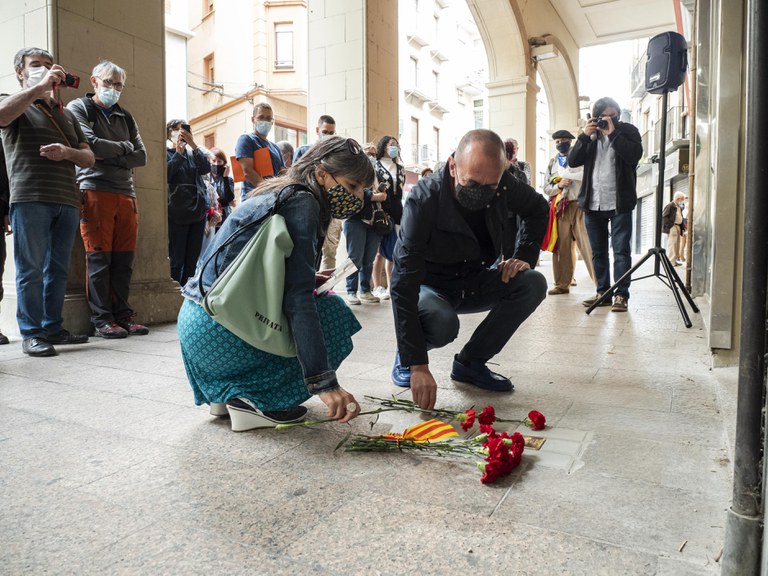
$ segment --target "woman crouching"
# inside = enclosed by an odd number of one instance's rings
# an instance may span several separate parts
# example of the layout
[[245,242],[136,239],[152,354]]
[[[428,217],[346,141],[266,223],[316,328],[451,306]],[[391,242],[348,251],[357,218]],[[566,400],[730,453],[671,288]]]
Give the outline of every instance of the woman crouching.
[[[271,354],[253,347],[213,320],[200,305],[203,299],[199,286],[200,266],[183,290],[185,300],[178,316],[178,329],[184,365],[197,405],[210,404],[212,414],[219,416],[230,414],[234,431],[273,427],[277,424],[300,421],[308,411],[302,404],[312,395],[318,395],[328,408],[328,416],[345,423],[358,415],[360,407],[352,395],[340,387],[334,371],[353,349],[351,337],[361,327],[340,297],[333,295],[316,296],[316,256],[319,242],[332,218],[345,219],[363,207],[364,190],[374,182],[374,170],[356,140],[334,137],[316,143],[286,174],[266,181],[244,202],[234,210],[199,261],[204,263],[232,233],[266,215],[279,198],[287,198],[276,211],[283,217],[294,247],[285,264],[285,283],[283,306],[295,343],[296,357],[288,358]],[[202,285],[206,291],[258,229],[254,225],[228,249],[224,265],[217,271],[215,266],[207,266],[203,271]]]

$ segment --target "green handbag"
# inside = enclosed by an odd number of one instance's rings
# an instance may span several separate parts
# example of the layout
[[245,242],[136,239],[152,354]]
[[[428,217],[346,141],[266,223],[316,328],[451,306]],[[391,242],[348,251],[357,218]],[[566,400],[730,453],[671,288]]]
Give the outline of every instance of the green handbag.
[[[202,306],[212,319],[249,344],[263,351],[285,357],[296,357],[296,348],[288,322],[283,310],[285,271],[285,260],[292,254],[293,242],[289,234],[283,217],[276,213],[278,205],[282,205],[287,198],[274,206],[266,215],[234,232],[206,261],[200,269],[198,285],[203,296]],[[223,251],[242,232],[258,225],[259,229],[205,293],[202,284],[203,272],[208,263]]]

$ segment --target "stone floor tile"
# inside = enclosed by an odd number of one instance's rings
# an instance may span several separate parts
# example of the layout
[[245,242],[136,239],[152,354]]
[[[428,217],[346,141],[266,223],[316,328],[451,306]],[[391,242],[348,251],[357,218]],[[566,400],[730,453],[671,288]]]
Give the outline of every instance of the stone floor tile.
[[[703,564],[688,562],[682,559],[661,557],[659,560],[659,568],[657,576],[718,576],[721,572],[721,565],[713,559],[717,557],[717,553],[714,557],[708,557]],[[684,550],[676,555],[682,558],[685,555]]]
[[710,493],[713,498],[721,498],[728,494],[732,476],[725,444],[718,445],[703,445],[680,440],[674,436],[659,435],[654,439],[640,439],[633,433],[604,432],[596,430],[582,457],[588,464],[587,469],[593,471],[599,470],[607,475],[682,490],[695,490]]
[[529,468],[516,484],[508,497],[494,514],[494,518],[515,521],[523,517],[532,525],[573,534],[588,534],[592,538],[632,549],[668,555],[676,553],[681,544],[687,541],[686,548],[690,557],[703,559],[708,554],[713,557],[722,545],[727,497],[713,498],[712,494],[699,491],[697,486],[685,490],[611,476],[588,465],[572,475],[568,475],[558,470],[536,467]]
[[660,436],[701,445],[711,445],[720,446],[723,441],[723,428],[718,419],[704,415],[668,412],[588,404],[575,401],[565,416],[558,424],[563,427],[584,430],[603,431],[609,433],[625,433],[634,434],[638,440],[643,439],[653,440]]
[[[74,488],[114,474],[149,458],[156,457],[160,447],[149,443],[128,439],[117,434],[105,432],[94,434],[94,430],[81,425],[49,418],[18,427],[13,436],[3,442],[3,464],[0,468],[0,481],[6,494],[28,494],[34,485],[40,488],[51,486]],[[25,414],[32,418],[38,418],[35,414],[19,410],[17,415]]]
[[[161,520],[145,529],[134,533],[94,553],[82,567],[85,571],[78,574],[176,574],[208,576],[215,574],[222,574],[250,576],[288,576],[298,574],[322,576],[332,575],[314,563],[286,559],[282,553],[270,553],[256,546],[250,546],[231,540],[230,535],[217,532],[214,526],[209,525],[205,516],[201,515],[196,525],[182,524]],[[135,550],[141,550],[142,554],[136,554]]]
[[[287,557],[312,561],[334,573],[395,575],[408,574],[450,574],[470,572],[476,574],[510,574],[534,576],[556,574],[581,575],[656,574],[657,558],[653,555],[548,530],[513,521],[498,522],[495,518],[434,506],[415,505],[393,495],[384,496],[372,493],[358,495],[329,517],[327,522],[318,526],[287,551]],[[345,542],[345,554],[336,554],[334,542]]]
[[35,489],[34,484],[25,493],[0,491],[0,504],[4,518],[13,518],[12,524],[2,521],[2,537],[3,545],[0,551],[0,562],[6,575],[54,573],[75,574],[97,573],[88,571],[80,572],[70,568],[70,564],[86,565],[87,558],[115,541],[146,529],[152,522],[128,508],[115,507],[98,499],[83,495],[65,486],[48,485],[44,490]]

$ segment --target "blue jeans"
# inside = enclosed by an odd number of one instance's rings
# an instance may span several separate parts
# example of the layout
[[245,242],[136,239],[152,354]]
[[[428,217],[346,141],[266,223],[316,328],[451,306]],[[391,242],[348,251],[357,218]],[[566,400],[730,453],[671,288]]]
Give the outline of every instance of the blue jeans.
[[11,225],[13,230],[14,254],[16,270],[17,320],[21,335],[25,339],[55,334],[62,329],[62,311],[66,290],[70,259],[74,240],[79,228],[79,212],[77,208],[63,204],[44,202],[25,202],[12,204],[10,210]]
[[[631,257],[632,212],[617,214],[613,211],[587,211],[585,215],[585,223],[592,251],[592,259],[597,285],[597,293],[601,294],[608,290],[611,285],[608,241],[610,236],[614,262],[613,276],[615,281],[622,277],[632,266]],[[629,278],[616,287],[615,294],[628,299],[630,282]]]
[[362,221],[357,219],[348,219],[343,224],[343,228],[346,239],[348,256],[358,268],[358,273],[349,275],[346,280],[347,293],[352,294],[356,293],[359,285],[361,293],[369,292],[374,260],[382,237],[374,232],[373,228]]
[[445,346],[457,337],[459,330],[458,314],[465,314],[490,311],[474,332],[461,351],[462,358],[484,363],[500,352],[519,327],[546,297],[547,279],[536,270],[527,270],[519,273],[507,283],[502,283],[500,273],[494,268],[482,272],[468,281],[463,291],[457,292],[424,285],[420,288],[418,311],[428,350]]

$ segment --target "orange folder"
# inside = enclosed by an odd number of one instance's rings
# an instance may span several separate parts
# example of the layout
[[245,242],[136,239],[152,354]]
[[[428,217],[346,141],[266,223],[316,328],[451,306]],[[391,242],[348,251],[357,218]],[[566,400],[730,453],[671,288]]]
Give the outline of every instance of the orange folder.
[[235,156],[230,157],[230,162],[232,169],[232,177],[235,182],[242,182],[246,180],[244,172],[239,162]]
[[[264,178],[273,176],[274,172],[270,152],[268,148],[262,148],[254,151],[253,162],[255,171]],[[242,182],[247,180],[244,172],[236,157],[232,156],[230,160],[232,168],[232,174],[235,182]]]
[[254,151],[254,169],[264,178],[270,177],[274,175],[274,172],[271,157],[269,149],[265,147]]

